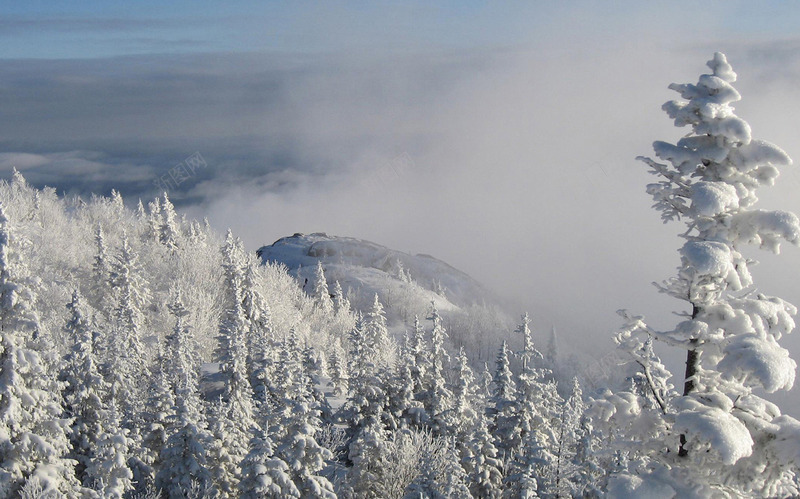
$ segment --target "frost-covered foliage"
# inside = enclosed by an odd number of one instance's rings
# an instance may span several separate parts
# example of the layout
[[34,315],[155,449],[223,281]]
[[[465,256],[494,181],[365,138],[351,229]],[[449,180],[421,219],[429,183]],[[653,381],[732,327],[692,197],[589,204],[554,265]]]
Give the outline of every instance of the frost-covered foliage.
[[[232,232],[223,238],[203,224],[180,217],[166,195],[128,211],[121,196],[61,199],[51,189],[33,190],[17,172],[10,182],[0,181],[0,497],[232,498],[237,497],[409,498],[456,497],[753,497],[798,495],[800,424],[762,396],[793,385],[796,365],[778,342],[794,328],[794,306],[753,291],[744,246],[753,243],[777,252],[779,241],[799,242],[800,224],[793,214],[755,209],[755,188],[772,183],[789,158],[775,146],[751,138],[748,125],[733,113],[735,73],[719,53],[696,85],[672,85],[685,99],[664,105],[678,126],[691,125],[693,132],[674,145],[656,142],[656,160],[644,159],[661,181],[648,187],[665,219],[687,221],[678,274],[659,289],[690,304],[692,310],[672,331],[654,331],[641,317],[622,312],[626,322],[615,338],[631,362],[622,368],[630,384],[617,392],[601,386],[586,401],[579,381],[562,383],[554,330],[542,356],[539,338],[526,314],[516,330],[490,308],[476,306],[481,290],[457,271],[429,257],[404,255],[363,241],[339,240],[321,234],[286,238],[270,248],[297,257],[296,246],[308,249],[292,271],[248,254]],[[688,370],[680,393],[653,347],[656,339],[686,350]],[[346,264],[371,260],[360,276],[364,289],[343,291]],[[497,351],[494,369],[475,370],[491,351]],[[425,288],[414,280],[432,272],[440,274]],[[390,272],[394,277],[389,290],[374,289]]]
[[[649,494],[688,496],[782,496],[796,493],[797,449],[800,444],[797,421],[781,414],[777,407],[759,395],[792,388],[797,365],[778,341],[793,330],[796,308],[785,301],[756,292],[748,266],[754,263],[742,253],[750,243],[777,254],[780,242],[800,243],[800,222],[793,213],[756,209],[756,188],[773,185],[780,168],[792,164],[786,153],[773,144],[752,138],[749,125],[735,114],[731,104],[741,99],[733,84],[737,76],[722,53],[716,53],[708,65],[712,72],[700,76],[697,84],[674,84],[669,86],[682,97],[662,106],[678,127],[691,126],[692,132],[675,143],[654,142],[656,159],[641,158],[661,180],[647,187],[664,221],[684,220],[686,225],[677,276],[658,286],[661,291],[686,302],[690,310],[672,331],[654,331],[640,318],[623,313],[628,322],[615,339],[640,369],[630,393],[607,394],[595,402],[596,423],[613,423],[617,446],[630,459],[609,482],[609,491],[643,496]],[[653,351],[651,342],[653,338],[687,351],[686,377],[680,395],[669,384],[669,375]],[[635,450],[629,443],[644,437],[646,442]]]

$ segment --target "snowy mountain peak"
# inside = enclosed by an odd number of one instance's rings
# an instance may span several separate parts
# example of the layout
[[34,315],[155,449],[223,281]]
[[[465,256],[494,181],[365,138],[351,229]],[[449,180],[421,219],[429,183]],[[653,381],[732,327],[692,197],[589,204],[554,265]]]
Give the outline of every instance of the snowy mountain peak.
[[406,320],[414,314],[423,314],[433,301],[440,310],[455,310],[473,305],[495,302],[484,287],[465,273],[429,255],[423,254],[414,255],[396,250],[368,241],[348,237],[330,236],[324,233],[297,234],[282,238],[271,245],[260,248],[257,253],[264,262],[275,262],[287,266],[289,270],[301,283],[313,282],[313,275],[318,261],[322,263],[328,283],[339,282],[357,309],[367,308],[376,292],[395,318]]

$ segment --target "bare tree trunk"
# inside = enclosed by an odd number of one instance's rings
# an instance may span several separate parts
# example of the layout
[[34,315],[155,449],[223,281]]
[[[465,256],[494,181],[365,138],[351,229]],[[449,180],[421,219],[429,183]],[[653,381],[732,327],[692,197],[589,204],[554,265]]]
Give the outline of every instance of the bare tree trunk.
[[[695,382],[694,377],[697,372],[699,358],[699,354],[696,348],[690,348],[687,353],[686,367],[685,372],[685,379],[683,395],[686,396],[695,390]],[[685,457],[689,454],[685,447],[686,441],[685,435],[681,434],[680,437],[680,442],[679,457]],[[697,306],[693,304],[692,319],[694,320],[698,315],[700,310]],[[689,341],[692,346],[697,344],[698,339],[693,339]]]

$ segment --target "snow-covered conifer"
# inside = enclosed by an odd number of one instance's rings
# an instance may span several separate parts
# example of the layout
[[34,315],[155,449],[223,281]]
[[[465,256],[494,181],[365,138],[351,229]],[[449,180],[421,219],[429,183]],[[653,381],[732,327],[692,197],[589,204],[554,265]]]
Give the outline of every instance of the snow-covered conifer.
[[498,456],[498,451],[489,432],[489,422],[484,415],[479,415],[470,440],[462,452],[462,465],[467,472],[470,491],[473,497],[480,498],[497,498],[501,496],[503,488],[503,464]]
[[267,400],[267,396],[274,373],[274,352],[275,340],[270,321],[270,308],[259,287],[260,277],[257,265],[254,261],[247,261],[243,270],[242,293],[242,305],[247,327],[245,338],[247,345],[247,372],[257,403],[261,403]]
[[395,343],[389,335],[386,316],[383,306],[376,292],[374,296],[373,303],[369,310],[364,315],[364,334],[370,344],[375,356],[376,368],[380,369],[392,366],[395,360],[396,348]]
[[661,180],[647,187],[664,222],[683,218],[687,224],[677,276],[660,285],[660,290],[687,303],[686,319],[670,331],[654,331],[641,321],[640,328],[622,330],[617,340],[624,344],[633,336],[651,336],[687,351],[686,372],[682,396],[670,400],[663,420],[669,432],[663,443],[668,451],[650,453],[652,473],[639,472],[640,477],[623,476],[613,479],[615,484],[669,477],[669,485],[681,495],[691,486],[694,494],[781,495],[795,493],[790,470],[798,465],[798,453],[784,453],[786,446],[800,444],[799,422],[781,414],[776,407],[756,394],[792,388],[796,364],[777,340],[794,328],[795,307],[780,299],[757,293],[743,293],[752,283],[748,258],[742,253],[744,244],[754,243],[777,254],[781,240],[796,244],[800,241],[800,220],[790,212],[755,209],[757,187],[773,184],[781,167],[792,164],[787,154],[775,145],[752,138],[750,126],[735,114],[731,104],[741,97],[732,85],[737,76],[722,53],[716,53],[708,65],[712,73],[701,75],[697,84],[670,84],[683,100],[668,101],[663,108],[679,127],[690,125],[693,131],[674,144],[658,141],[653,144],[657,159],[641,158]]
[[373,336],[369,335],[363,317],[359,314],[355,325],[349,335],[350,350],[349,354],[350,364],[349,380],[350,394],[346,406],[349,420],[353,428],[359,428],[373,417],[382,421],[384,408],[387,404],[383,381],[380,376],[377,347]]
[[150,240],[157,241],[161,241],[161,228],[163,224],[163,219],[160,200],[157,196],[154,200],[148,203],[148,216],[147,220],[148,232],[147,236]]
[[165,370],[167,374],[165,383],[172,392],[174,403],[168,429],[168,436],[160,453],[160,470],[156,477],[156,484],[171,497],[177,497],[192,489],[206,490],[211,484],[211,477],[207,467],[207,455],[206,446],[209,436],[204,429],[205,423],[201,410],[198,373],[200,361],[194,342],[191,328],[186,321],[189,312],[184,306],[180,290],[177,290],[169,307],[170,311],[175,318],[175,325],[172,333],[167,338]]
[[[95,231],[95,242],[96,252],[92,266],[92,274],[91,293],[96,303],[104,305],[104,309],[106,308],[110,297],[110,291],[112,267],[112,263],[109,257],[102,226],[98,224]],[[108,314],[109,310],[102,310]]]
[[442,435],[446,434],[445,424],[443,420],[443,414],[450,406],[452,395],[446,384],[445,377],[445,370],[450,361],[450,357],[446,350],[444,345],[447,335],[436,306],[432,304],[432,311],[428,318],[432,323],[430,338],[431,351],[430,352],[429,393],[427,397],[427,409],[435,431]]
[[70,449],[68,436],[70,420],[62,418],[63,409],[60,398],[60,387],[37,349],[36,337],[41,327],[36,309],[35,281],[29,274],[15,233],[0,202],[0,401],[0,471],[0,496],[11,497],[17,495],[26,482],[35,482],[42,487],[43,493],[73,495],[78,486],[74,468],[75,461],[63,458]]
[[318,307],[326,314],[332,313],[334,309],[334,303],[333,303],[321,261],[317,261],[317,266],[315,272],[314,281],[312,291],[312,295]]
[[521,442],[521,431],[516,396],[516,388],[510,368],[509,352],[507,344],[504,340],[496,358],[496,370],[494,376],[494,388],[490,401],[488,412],[491,419],[490,424],[491,433],[495,436],[495,444],[501,454],[501,460],[510,459],[515,453]]
[[346,361],[346,355],[338,339],[332,345],[329,367],[330,381],[335,396],[341,396],[349,392],[349,382],[347,374]]
[[212,432],[216,438],[223,438],[226,445],[225,454],[231,457],[217,463],[218,466],[226,466],[226,461],[231,463],[224,475],[225,483],[219,484],[226,494],[234,494],[239,473],[238,465],[248,452],[249,437],[253,422],[253,395],[246,368],[247,352],[245,332],[248,328],[248,322],[243,305],[243,283],[244,277],[242,271],[244,257],[240,242],[229,230],[222,250],[225,285],[225,303],[220,322],[216,357],[220,364],[220,370],[224,384],[222,396],[222,406],[217,409],[212,427]]
[[451,438],[445,439],[441,437],[441,445],[435,447],[435,452],[426,452],[421,457],[420,468],[420,474],[408,488],[405,498],[428,497],[434,499],[442,499],[456,497],[470,497],[470,493],[466,482],[467,476],[459,461],[458,453]]
[[60,378],[64,384],[63,393],[66,415],[72,419],[70,435],[71,451],[69,456],[77,461],[76,474],[79,480],[88,485],[84,480],[84,474],[97,443],[97,439],[106,413],[105,403],[108,387],[99,370],[99,365],[94,346],[94,332],[87,314],[86,306],[76,289],[67,308],[71,314],[65,326],[65,332],[74,345],[65,359]]
[[338,314],[349,313],[350,311],[350,303],[348,299],[345,295],[340,283],[336,279],[332,292],[332,298],[335,312]]
[[336,498],[332,485],[329,480],[318,473],[326,466],[326,461],[333,457],[329,450],[319,445],[314,436],[320,429],[319,410],[313,407],[310,395],[306,394],[296,394],[294,398],[288,400],[281,416],[281,421],[285,434],[277,449],[279,455],[289,466],[290,474],[302,497],[317,498]]
[[475,379],[463,346],[462,345],[454,364],[451,377],[454,381],[452,392],[452,401],[451,408],[445,411],[443,417],[448,434],[456,438],[456,444],[460,447],[466,440],[470,431],[476,420],[477,414],[473,408],[473,383]]
[[142,408],[136,403],[138,394],[145,390],[147,377],[147,368],[144,348],[142,342],[144,319],[142,311],[149,301],[149,290],[136,254],[130,245],[127,235],[123,233],[120,249],[112,265],[111,282],[115,300],[112,334],[108,336],[109,345],[107,349],[109,355],[111,394],[121,413],[123,426],[132,431],[132,424],[137,421]]
[[301,497],[301,493],[291,478],[289,467],[284,461],[275,455],[274,445],[267,430],[257,428],[250,445],[250,449],[242,464],[242,479],[239,483],[240,497],[245,499],[278,498],[292,497],[297,498]]
[[170,250],[173,251],[179,246],[180,230],[179,224],[175,210],[173,205],[170,201],[166,192],[163,192],[163,201],[161,204],[163,216],[161,225],[159,228],[159,241]]
[[133,442],[128,438],[128,430],[122,427],[120,415],[117,409],[115,401],[111,399],[100,430],[96,437],[96,441],[91,460],[86,470],[86,480],[103,498],[122,499],[129,491],[133,490],[133,474],[128,465],[128,460],[134,449],[132,449]]

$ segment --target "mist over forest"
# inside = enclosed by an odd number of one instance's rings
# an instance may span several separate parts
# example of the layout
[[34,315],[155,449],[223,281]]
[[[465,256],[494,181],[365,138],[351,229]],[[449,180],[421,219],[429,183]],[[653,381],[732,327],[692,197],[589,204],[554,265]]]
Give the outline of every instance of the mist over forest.
[[48,10],[44,2],[0,12],[0,265],[3,338],[0,353],[0,496],[67,497],[772,497],[796,495],[800,404],[794,384],[800,337],[791,333],[800,296],[796,271],[800,267],[797,144],[800,62],[794,5],[715,2],[657,7],[627,1],[613,8],[586,1],[567,5],[352,5],[151,5],[151,15],[99,3]]

